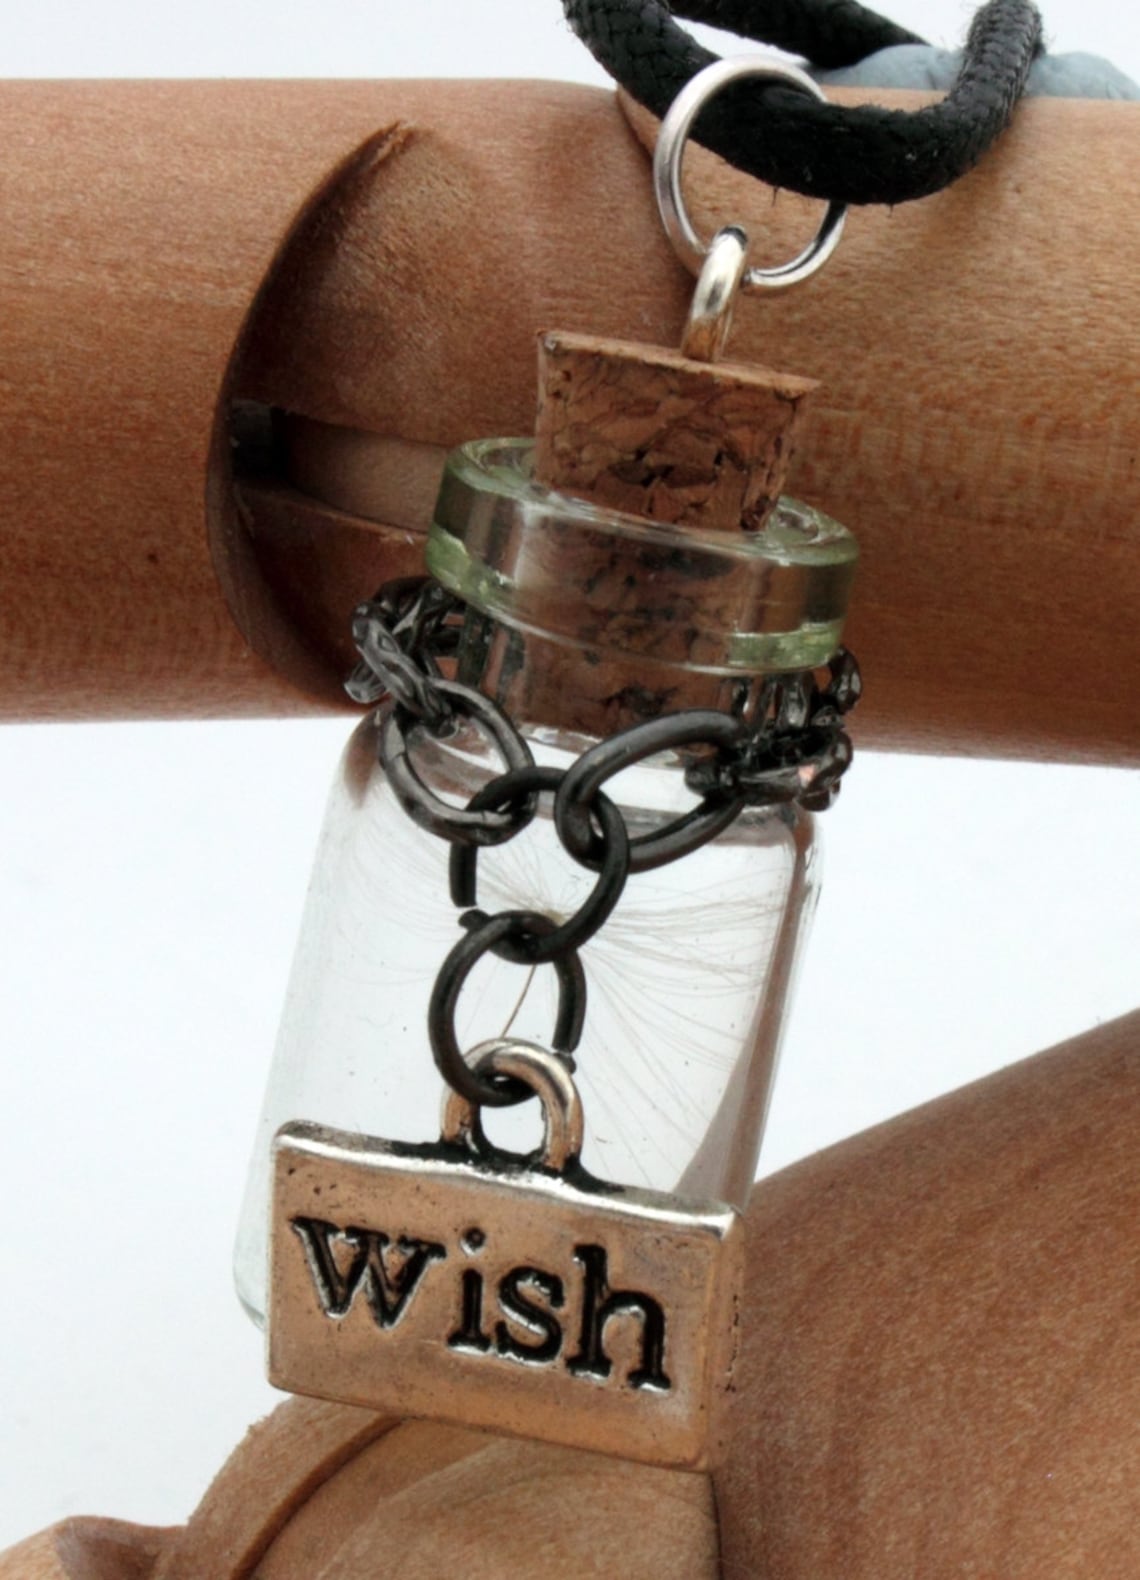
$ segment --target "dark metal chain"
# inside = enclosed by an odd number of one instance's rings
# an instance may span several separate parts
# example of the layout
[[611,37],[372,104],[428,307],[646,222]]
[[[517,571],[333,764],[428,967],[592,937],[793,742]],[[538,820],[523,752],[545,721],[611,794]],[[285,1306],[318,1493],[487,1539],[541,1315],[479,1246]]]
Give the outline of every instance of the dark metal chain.
[[344,685],[351,699],[368,705],[388,696],[434,728],[449,717],[451,711],[440,696],[438,686],[443,677],[438,660],[455,652],[462,626],[463,604],[442,586],[426,577],[410,577],[387,582],[370,602],[360,605],[354,613],[351,633],[362,658]]
[[706,795],[717,791],[742,797],[747,804],[774,804],[794,801],[810,811],[827,810],[839,792],[839,781],[852,760],[852,744],[840,721],[859,699],[863,686],[855,656],[841,648],[828,664],[829,678],[822,687],[811,672],[768,677],[763,686],[758,711],[748,745],[736,756],[690,767],[685,776],[690,789]]
[[[441,664],[456,653],[466,606],[429,577],[391,582],[354,613],[353,635],[362,659],[346,685],[351,697],[365,704],[390,699],[380,727],[380,758],[399,804],[418,824],[451,844],[450,891],[466,933],[445,958],[429,1005],[429,1035],[436,1064],[452,1088],[479,1105],[505,1106],[532,1095],[523,1082],[476,1076],[458,1046],[454,1021],[459,994],[470,972],[486,953],[529,967],[550,962],[559,976],[559,1005],[552,1047],[569,1061],[580,1039],[586,1010],[586,982],[578,951],[610,917],[630,875],[660,867],[689,854],[730,826],[746,807],[796,803],[812,811],[830,806],[853,752],[842,722],[862,692],[858,665],[844,648],[834,655],[822,684],[811,672],[768,676],[751,719],[706,708],[681,711],[630,727],[588,749],[567,769],[538,767],[524,738],[502,708],[480,692],[446,676]],[[489,915],[476,904],[478,847],[507,842],[529,825],[543,794],[553,795],[553,824],[563,846],[578,863],[599,875],[580,910],[561,924],[540,913],[516,910]],[[651,833],[630,838],[623,815],[603,788],[617,773],[654,755],[698,748],[701,754],[685,768],[686,785],[700,798],[695,808]],[[505,767],[462,808],[447,802],[422,781],[411,759],[407,736],[418,721],[440,739],[471,722],[486,735]]]

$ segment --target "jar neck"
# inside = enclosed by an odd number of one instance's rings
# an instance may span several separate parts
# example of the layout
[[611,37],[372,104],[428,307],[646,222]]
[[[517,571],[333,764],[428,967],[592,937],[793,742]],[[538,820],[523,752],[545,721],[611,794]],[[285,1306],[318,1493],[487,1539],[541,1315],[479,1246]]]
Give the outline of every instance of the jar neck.
[[469,606],[459,648],[457,678],[493,699],[524,733],[579,749],[640,723],[686,709],[709,708],[751,719],[756,712],[765,677],[711,672],[608,649],[601,644],[571,643],[541,632],[509,626]]
[[526,440],[478,440],[451,453],[444,470],[426,553],[428,569],[469,611],[459,656],[459,679],[499,702],[519,725],[551,727],[584,739],[598,739],[667,714],[703,707],[754,719],[767,675],[808,671],[828,662],[839,646],[857,550],[851,534],[821,513],[790,499],[781,499],[760,531],[708,530],[634,516],[547,488],[533,478],[533,445]]

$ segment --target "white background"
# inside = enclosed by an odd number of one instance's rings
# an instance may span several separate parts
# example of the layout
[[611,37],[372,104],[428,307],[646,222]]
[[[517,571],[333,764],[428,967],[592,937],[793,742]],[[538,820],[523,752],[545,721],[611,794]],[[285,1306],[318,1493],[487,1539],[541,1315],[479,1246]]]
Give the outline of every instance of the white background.
[[[229,1289],[230,1246],[248,1150],[325,792],[347,724],[311,723],[6,728],[0,731],[0,927],[6,971],[0,1003],[0,1201],[0,1546],[69,1512],[97,1512],[161,1523],[183,1518],[234,1441],[276,1398],[260,1379],[260,1343]],[[763,1163],[766,1170],[1134,1006],[1140,918],[1136,897],[1138,782],[1120,772],[863,756],[825,826],[828,855],[824,897],[789,1036]],[[522,75],[605,81],[563,24],[556,0],[418,0],[414,5],[198,0],[194,4],[2,0],[3,69],[10,75]],[[1140,25],[1119,0],[1044,0],[1053,48],[1097,51],[1140,78]],[[956,43],[971,13],[968,4],[897,0],[890,13],[940,43]]]

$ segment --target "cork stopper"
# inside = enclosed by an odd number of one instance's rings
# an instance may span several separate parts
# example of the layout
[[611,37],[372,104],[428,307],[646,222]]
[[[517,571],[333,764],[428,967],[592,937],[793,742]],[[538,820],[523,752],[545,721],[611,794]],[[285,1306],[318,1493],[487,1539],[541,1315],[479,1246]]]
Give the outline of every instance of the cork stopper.
[[760,530],[783,493],[794,444],[816,381],[739,363],[695,361],[668,349],[552,331],[539,337],[539,392],[533,474],[538,482],[611,509],[657,521],[712,530]]

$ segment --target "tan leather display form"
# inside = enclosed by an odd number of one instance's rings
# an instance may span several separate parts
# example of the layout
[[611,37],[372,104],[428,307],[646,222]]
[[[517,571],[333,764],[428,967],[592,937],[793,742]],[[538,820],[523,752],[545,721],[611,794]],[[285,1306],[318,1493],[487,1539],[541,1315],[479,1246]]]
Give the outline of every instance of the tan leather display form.
[[[0,706],[9,718],[280,712],[338,705],[348,610],[384,576],[415,564],[441,450],[470,436],[525,431],[531,421],[535,332],[550,326],[673,344],[692,284],[663,237],[650,194],[645,153],[610,94],[548,83],[6,84],[0,91],[8,225],[0,236],[5,579],[0,594]],[[1139,739],[1124,697],[1140,678],[1129,632],[1140,589],[1133,542],[1140,492],[1133,451],[1138,387],[1123,325],[1138,320],[1140,282],[1127,267],[1140,217],[1127,202],[1140,110],[1130,103],[1029,101],[994,155],[952,190],[922,203],[854,214],[837,256],[813,282],[738,312],[731,353],[823,379],[791,488],[856,529],[864,555],[849,639],[872,681],[856,727],[863,744],[1112,760],[1135,757]],[[741,217],[777,258],[811,225],[798,210],[691,150],[692,206],[699,224]],[[233,400],[279,409],[279,451],[235,487],[228,421]]]

